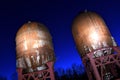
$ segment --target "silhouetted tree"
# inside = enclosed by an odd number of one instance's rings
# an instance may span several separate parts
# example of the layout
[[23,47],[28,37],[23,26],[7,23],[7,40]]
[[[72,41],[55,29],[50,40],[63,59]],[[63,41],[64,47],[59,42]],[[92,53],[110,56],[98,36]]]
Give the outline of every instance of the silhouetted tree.
[[11,80],[18,80],[17,72],[14,72],[11,76]]
[[55,74],[55,76],[56,80],[88,80],[87,76],[84,69],[84,66],[75,64],[73,64],[71,68],[65,69],[67,70],[60,68],[56,69]]
[[58,71],[55,71],[54,74],[55,74],[55,78],[56,80],[60,80],[60,76],[58,75]]

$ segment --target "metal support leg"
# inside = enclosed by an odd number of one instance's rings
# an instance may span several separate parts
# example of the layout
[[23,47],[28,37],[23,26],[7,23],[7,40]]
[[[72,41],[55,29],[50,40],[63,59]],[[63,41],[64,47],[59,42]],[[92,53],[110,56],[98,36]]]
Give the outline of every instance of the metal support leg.
[[18,76],[18,80],[22,80],[22,68],[18,68],[17,70]]
[[93,70],[96,80],[101,80],[98,70],[93,59],[94,58],[89,57],[91,65],[93,69]]
[[54,62],[48,62],[47,64],[49,68],[48,71],[49,69],[50,75],[51,80],[55,80],[54,72],[53,68]]

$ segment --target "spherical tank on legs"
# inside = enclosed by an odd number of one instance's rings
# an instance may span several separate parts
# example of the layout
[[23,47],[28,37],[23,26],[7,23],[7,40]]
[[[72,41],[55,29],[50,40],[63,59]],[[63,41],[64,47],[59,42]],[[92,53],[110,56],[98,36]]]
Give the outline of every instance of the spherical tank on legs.
[[114,45],[113,44],[111,37],[111,35],[106,25],[101,17],[97,14],[93,12],[84,12],[75,17],[74,22],[73,20],[72,31],[73,35],[78,51],[82,57],[87,54],[87,53],[97,49],[99,48],[106,47]]
[[17,60],[17,68],[21,68],[25,69],[26,72],[29,73],[27,72],[32,72],[44,69],[45,68],[44,64],[50,61],[53,61],[54,59],[54,51],[52,42],[52,38],[48,30],[44,25],[37,22],[29,22],[25,24],[18,30],[18,31],[16,35],[16,48],[17,58],[16,56]]
[[88,77],[89,80],[115,80],[119,78],[120,78],[119,73],[120,75],[120,72],[118,72],[120,69],[120,62],[119,64],[120,58],[120,49],[117,45],[114,39],[111,35],[105,23],[101,17],[97,14],[93,12],[84,12],[82,13],[81,13],[77,16],[76,17],[73,22],[72,27],[72,31],[74,40],[78,51],[82,58],[83,63],[85,67]]

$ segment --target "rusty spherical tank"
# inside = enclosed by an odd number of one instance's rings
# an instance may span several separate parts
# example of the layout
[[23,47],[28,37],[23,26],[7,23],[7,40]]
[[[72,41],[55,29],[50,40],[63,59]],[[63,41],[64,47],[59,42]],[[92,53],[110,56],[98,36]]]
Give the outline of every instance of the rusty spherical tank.
[[75,17],[75,18],[72,25],[72,32],[74,39],[75,42],[77,47],[78,51],[82,57],[89,53],[90,52],[95,50],[99,48],[111,46],[113,45],[110,32],[109,31],[105,23],[101,17],[97,14],[93,12],[83,12],[81,13]]
[[17,58],[17,68],[24,68],[29,69],[29,73],[30,72],[34,71],[40,68],[40,66],[41,66],[49,61],[55,60],[54,59],[54,52],[52,42],[52,38],[47,28],[42,24],[35,22],[29,22],[25,24],[18,30],[18,31],[16,35],[16,50],[17,56],[16,54]]

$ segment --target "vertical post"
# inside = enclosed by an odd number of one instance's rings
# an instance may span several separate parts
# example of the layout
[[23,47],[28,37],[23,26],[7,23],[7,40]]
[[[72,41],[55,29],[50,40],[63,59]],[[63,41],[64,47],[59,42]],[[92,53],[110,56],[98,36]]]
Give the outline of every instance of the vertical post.
[[93,69],[93,72],[95,76],[96,80],[101,80],[98,70],[96,66],[93,58],[88,54],[87,56],[89,57],[91,65]]
[[18,78],[18,80],[22,80],[22,68],[17,68]]
[[54,72],[53,68],[54,62],[52,61],[48,62],[47,64],[49,68],[48,71],[49,69],[50,75],[51,80],[55,80]]

